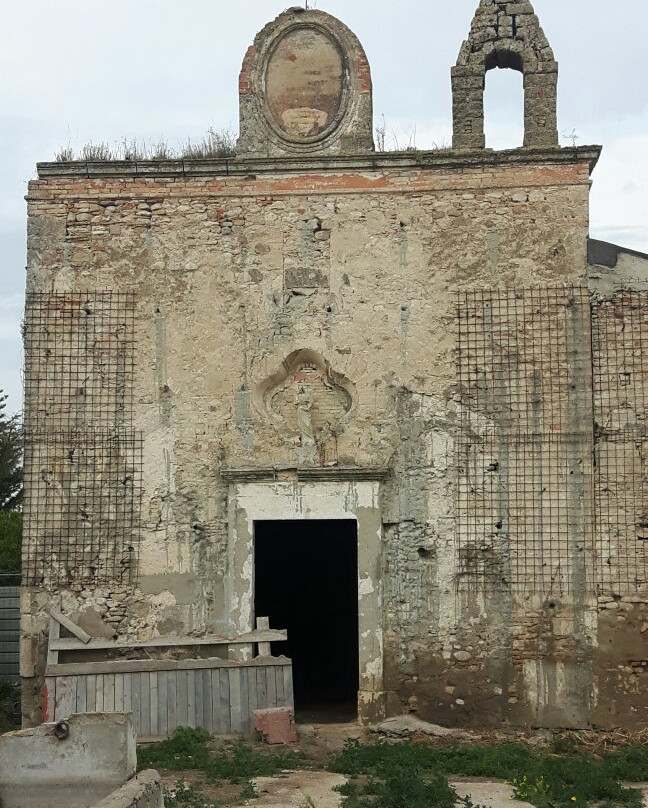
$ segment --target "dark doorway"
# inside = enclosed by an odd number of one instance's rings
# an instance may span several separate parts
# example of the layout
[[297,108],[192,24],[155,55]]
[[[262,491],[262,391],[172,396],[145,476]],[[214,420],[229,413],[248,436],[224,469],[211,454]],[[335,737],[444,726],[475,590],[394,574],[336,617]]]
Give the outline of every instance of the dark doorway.
[[287,628],[289,641],[273,644],[273,653],[286,655],[292,659],[296,710],[299,719],[305,721],[355,720],[357,716],[357,696],[359,676],[357,523],[353,520],[255,521],[255,616],[269,616],[271,628]]

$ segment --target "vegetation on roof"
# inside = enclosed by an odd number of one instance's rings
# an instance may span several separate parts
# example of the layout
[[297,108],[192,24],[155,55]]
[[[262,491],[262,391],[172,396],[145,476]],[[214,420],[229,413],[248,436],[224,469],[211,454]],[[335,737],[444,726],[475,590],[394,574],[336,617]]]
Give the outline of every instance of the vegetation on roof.
[[186,159],[213,159],[234,157],[236,152],[236,136],[230,128],[216,129],[211,127],[204,136],[196,140],[189,139],[175,148],[164,138],[151,142],[141,141],[135,138],[125,138],[114,144],[103,142],[89,142],[76,151],[69,143],[55,153],[55,162],[68,162],[81,161],[85,162],[140,161],[156,161]]

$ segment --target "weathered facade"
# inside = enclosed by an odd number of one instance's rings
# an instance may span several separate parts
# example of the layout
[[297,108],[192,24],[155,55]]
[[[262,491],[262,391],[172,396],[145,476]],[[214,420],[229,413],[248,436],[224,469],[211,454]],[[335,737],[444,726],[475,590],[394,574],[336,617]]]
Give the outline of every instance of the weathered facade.
[[[26,324],[26,522],[21,651],[25,722],[39,722],[49,603],[52,596],[92,634],[145,641],[159,634],[245,633],[278,602],[313,624],[321,662],[301,645],[290,646],[296,676],[315,677],[329,656],[338,654],[330,681],[349,671],[361,721],[411,711],[426,719],[462,725],[645,726],[647,716],[645,635],[648,628],[646,376],[642,353],[648,339],[648,260],[587,240],[590,179],[600,148],[559,148],[556,123],[557,63],[530,4],[482,0],[453,74],[454,148],[435,152],[374,153],[372,141],[371,76],[362,46],[343,24],[322,12],[291,8],[260,33],[245,58],[240,80],[241,128],[236,158],[197,161],[43,164],[29,190],[29,255]],[[483,148],[484,73],[498,65],[525,73],[525,147],[500,153]],[[357,604],[357,611],[334,609],[343,589]],[[350,526],[353,552],[339,539]],[[281,556],[290,533],[294,555]]]

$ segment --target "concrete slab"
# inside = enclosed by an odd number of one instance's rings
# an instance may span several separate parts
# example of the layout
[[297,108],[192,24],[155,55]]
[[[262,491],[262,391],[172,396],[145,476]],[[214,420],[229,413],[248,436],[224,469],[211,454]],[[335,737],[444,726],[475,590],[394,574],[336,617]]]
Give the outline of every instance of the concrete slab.
[[450,781],[460,798],[469,797],[475,806],[486,806],[490,808],[512,808],[512,804],[516,808],[535,808],[531,805],[523,801],[514,800],[512,787],[505,782],[489,781]]
[[340,808],[343,797],[332,789],[347,782],[344,776],[321,771],[299,771],[297,772],[287,772],[278,776],[257,778],[254,783],[258,798],[245,804],[259,808],[270,806],[274,808],[306,808],[311,805],[320,808]]
[[87,808],[119,788],[136,773],[136,744],[130,714],[111,713],[107,714],[72,715],[66,723],[67,727],[52,723],[0,736],[0,805],[7,808]]
[[[333,789],[347,781],[344,776],[320,771],[299,771],[285,773],[276,777],[265,777],[254,780],[258,798],[244,804],[261,808],[306,808],[313,805],[319,808],[341,808],[342,796]],[[486,806],[490,808],[534,808],[529,803],[514,800],[511,786],[503,782],[476,780],[455,780],[450,782],[460,798],[469,797],[476,806]]]

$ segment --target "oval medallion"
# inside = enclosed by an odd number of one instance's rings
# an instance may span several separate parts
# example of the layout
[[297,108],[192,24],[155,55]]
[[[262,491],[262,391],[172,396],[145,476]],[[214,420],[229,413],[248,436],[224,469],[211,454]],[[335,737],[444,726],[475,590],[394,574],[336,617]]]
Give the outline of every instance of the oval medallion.
[[341,106],[344,89],[344,68],[341,55],[333,40],[320,29],[312,27],[299,27],[289,31],[278,42],[268,62],[266,72],[266,97],[270,114],[275,124],[290,140],[303,140],[316,138],[327,132],[335,122]]

